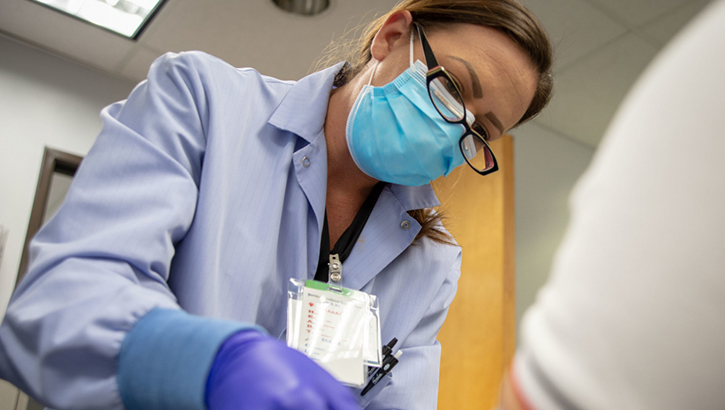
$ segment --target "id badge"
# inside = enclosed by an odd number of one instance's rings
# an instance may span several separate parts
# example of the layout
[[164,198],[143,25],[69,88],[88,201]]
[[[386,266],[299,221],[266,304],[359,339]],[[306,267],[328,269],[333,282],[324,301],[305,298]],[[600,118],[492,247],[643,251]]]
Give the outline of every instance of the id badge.
[[330,285],[326,283],[310,280],[306,281],[291,279],[288,293],[287,344],[305,354],[319,364],[344,384],[356,387],[363,386],[367,377],[367,366],[380,367],[382,358],[381,348],[379,310],[377,297],[364,292]]

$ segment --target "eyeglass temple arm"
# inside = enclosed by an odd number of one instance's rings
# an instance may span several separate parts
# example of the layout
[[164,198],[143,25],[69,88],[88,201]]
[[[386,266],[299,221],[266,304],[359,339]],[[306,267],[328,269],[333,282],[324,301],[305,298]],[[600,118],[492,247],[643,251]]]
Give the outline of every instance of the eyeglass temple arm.
[[428,68],[430,70],[438,66],[438,64],[421,26],[421,25],[417,23],[412,23],[416,26],[423,50]]

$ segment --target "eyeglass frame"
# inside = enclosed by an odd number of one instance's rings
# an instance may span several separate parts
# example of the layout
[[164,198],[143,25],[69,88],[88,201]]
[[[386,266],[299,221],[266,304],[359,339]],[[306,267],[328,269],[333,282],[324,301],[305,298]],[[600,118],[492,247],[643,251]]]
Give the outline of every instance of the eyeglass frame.
[[[422,27],[418,22],[412,22],[417,29],[418,33],[424,53],[426,64],[429,68],[426,74],[426,84],[431,102],[443,119],[449,123],[454,124],[460,124],[464,126],[465,131],[459,140],[459,147],[462,155],[471,169],[480,175],[484,176],[490,174],[499,170],[498,163],[494,153],[490,146],[484,137],[470,127],[466,119],[466,112],[465,105],[462,94],[457,84],[443,66],[439,65],[428,42]],[[443,114],[433,100],[430,83],[438,77],[444,77],[449,83],[453,85],[458,96],[458,100],[463,110],[463,118],[458,121],[452,121]],[[493,166],[489,169],[481,171],[471,164],[464,152],[463,141],[468,135],[472,135],[485,145],[489,152],[493,161]],[[482,151],[480,154],[485,155]]]

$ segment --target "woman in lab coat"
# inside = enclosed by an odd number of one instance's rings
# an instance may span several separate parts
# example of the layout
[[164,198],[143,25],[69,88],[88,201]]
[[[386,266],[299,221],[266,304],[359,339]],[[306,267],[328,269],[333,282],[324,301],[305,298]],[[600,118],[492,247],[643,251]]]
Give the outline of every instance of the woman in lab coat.
[[[354,64],[341,63],[294,82],[266,77],[252,69],[238,69],[201,52],[164,55],[152,65],[147,80],[138,85],[127,99],[103,110],[103,130],[79,170],[63,207],[32,241],[30,270],[16,291],[1,329],[0,374],[46,405],[58,409],[319,409],[388,408],[435,409],[441,345],[435,340],[455,293],[460,267],[460,248],[451,241],[432,209],[439,204],[428,182],[462,166],[485,176],[498,166],[488,143],[539,112],[549,99],[551,54],[548,38],[534,17],[515,0],[407,0],[369,26]],[[311,360],[277,340],[286,330],[287,285],[291,278],[327,280],[327,260],[340,246],[349,250],[343,261],[341,285],[378,296],[383,342],[395,337],[404,354],[395,370],[366,395],[343,386]]]

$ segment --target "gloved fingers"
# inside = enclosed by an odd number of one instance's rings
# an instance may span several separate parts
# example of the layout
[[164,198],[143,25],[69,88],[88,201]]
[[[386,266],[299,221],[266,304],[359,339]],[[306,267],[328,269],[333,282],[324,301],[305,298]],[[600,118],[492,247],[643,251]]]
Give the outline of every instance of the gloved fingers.
[[244,330],[230,337],[222,345],[215,359],[207,381],[206,399],[209,410],[229,410],[264,409],[287,410],[359,410],[352,393],[325,370],[303,354],[279,341],[254,330]]
[[[360,410],[360,409],[350,389],[342,384],[330,374],[320,366],[313,362],[315,367],[310,370],[309,379],[313,381],[314,385],[314,393],[325,396],[327,404],[323,409],[346,410]],[[303,355],[306,360],[310,359]]]
[[289,399],[284,401],[286,407],[279,407],[278,409],[293,410],[361,410],[350,391],[345,387],[336,385],[340,383],[338,383],[335,379],[335,385],[331,384],[324,390],[301,389],[293,392],[289,395]]
[[[279,374],[289,376],[278,387],[280,392],[287,391],[280,394],[287,397],[293,397],[297,407],[289,407],[289,409],[352,410],[361,410],[350,389],[344,386],[323,368],[302,353],[280,342],[277,346],[270,344],[260,348],[264,350],[271,346],[270,351],[254,351],[258,354],[279,354],[278,349],[284,351],[288,359],[280,368],[275,369]],[[289,369],[302,369],[302,373],[289,374]],[[299,378],[303,379],[305,383],[299,383]],[[281,366],[282,363],[275,363]]]

